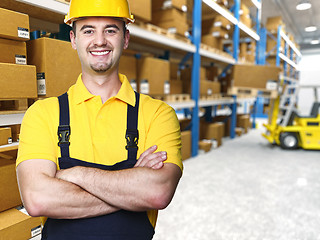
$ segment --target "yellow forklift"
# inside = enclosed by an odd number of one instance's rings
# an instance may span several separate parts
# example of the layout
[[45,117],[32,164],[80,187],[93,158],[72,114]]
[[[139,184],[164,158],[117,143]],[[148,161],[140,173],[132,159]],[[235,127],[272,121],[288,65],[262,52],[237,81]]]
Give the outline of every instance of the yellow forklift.
[[[316,86],[307,86],[299,85],[297,80],[285,77],[281,77],[278,92],[279,92],[278,96],[274,101],[270,110],[268,124],[264,124],[264,127],[268,130],[263,135],[270,143],[279,145],[284,149],[296,149],[300,147],[306,149],[320,150],[320,101],[318,98],[318,89],[320,89],[320,85]],[[299,116],[297,108],[297,103],[298,93],[300,88],[310,88],[314,90],[315,99],[309,116]]]

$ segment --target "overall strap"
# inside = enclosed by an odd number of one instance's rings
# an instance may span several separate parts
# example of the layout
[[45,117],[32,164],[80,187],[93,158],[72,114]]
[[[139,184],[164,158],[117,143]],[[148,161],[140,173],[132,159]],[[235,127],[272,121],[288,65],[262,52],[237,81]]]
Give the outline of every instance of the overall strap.
[[69,157],[69,148],[70,142],[69,142],[71,131],[70,126],[69,105],[68,96],[67,92],[62,95],[58,97],[59,103],[60,114],[58,130],[58,136],[59,140],[58,144],[60,147],[61,153],[61,157]]
[[128,152],[128,159],[132,159],[136,160],[137,156],[138,144],[139,135],[137,125],[138,127],[138,116],[139,104],[140,94],[136,92],[135,91],[136,103],[134,107],[128,104],[127,111],[127,125],[126,136],[125,136],[127,143],[126,148]]

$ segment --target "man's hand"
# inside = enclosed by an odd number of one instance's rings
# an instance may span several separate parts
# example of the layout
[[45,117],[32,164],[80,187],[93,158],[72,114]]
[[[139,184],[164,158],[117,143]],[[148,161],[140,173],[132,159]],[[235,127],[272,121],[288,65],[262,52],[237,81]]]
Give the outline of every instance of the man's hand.
[[[154,145],[142,153],[134,167],[144,167],[151,168],[156,170],[162,168],[164,164],[163,161],[167,160],[167,155],[165,151],[154,153],[156,151],[157,147],[158,146]],[[83,177],[83,171],[81,171],[82,166],[77,166],[67,169],[59,170],[57,171],[55,177],[62,180],[77,184],[78,180]]]
[[167,153],[164,151],[153,153],[156,151],[157,147],[158,146],[154,145],[141,154],[137,162],[134,167],[146,167],[154,169],[158,169],[162,168],[164,164],[163,161],[165,161],[167,158]]

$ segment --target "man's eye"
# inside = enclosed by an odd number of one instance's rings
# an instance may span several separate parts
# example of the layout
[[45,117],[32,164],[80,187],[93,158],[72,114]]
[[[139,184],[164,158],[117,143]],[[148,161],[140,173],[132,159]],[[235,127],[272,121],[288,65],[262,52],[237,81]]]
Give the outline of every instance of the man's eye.
[[85,29],[84,34],[89,34],[93,33],[93,30],[86,30]]
[[105,31],[109,34],[115,34],[117,32],[115,30],[109,29]]

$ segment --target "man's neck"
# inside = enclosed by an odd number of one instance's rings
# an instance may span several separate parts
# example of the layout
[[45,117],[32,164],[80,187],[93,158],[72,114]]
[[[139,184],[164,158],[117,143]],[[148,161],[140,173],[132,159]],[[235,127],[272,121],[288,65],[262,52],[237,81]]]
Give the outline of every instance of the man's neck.
[[91,75],[93,74],[88,74],[85,72],[82,73],[82,80],[84,84],[90,93],[94,95],[99,96],[101,97],[102,103],[106,102],[108,99],[116,95],[120,89],[121,85],[121,81],[119,80],[119,76],[117,71],[113,71],[112,73],[108,74],[109,73],[103,74],[99,74]]

